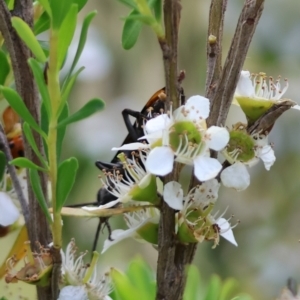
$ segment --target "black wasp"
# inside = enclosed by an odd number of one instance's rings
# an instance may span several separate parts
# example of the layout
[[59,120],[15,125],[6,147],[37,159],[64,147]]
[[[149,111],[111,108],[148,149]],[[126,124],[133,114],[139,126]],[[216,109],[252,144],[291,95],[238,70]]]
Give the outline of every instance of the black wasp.
[[[160,114],[164,112],[164,109],[166,97],[165,88],[162,88],[154,93],[140,112],[129,109],[124,109],[122,112],[123,119],[126,127],[128,131],[128,134],[121,145],[135,142],[144,135],[143,125],[150,119],[155,117]],[[96,161],[95,164],[101,171],[109,172],[118,170],[122,174],[124,174],[123,168],[123,164],[119,162],[118,156],[120,152],[124,152],[126,156],[130,157],[132,151],[126,151],[118,151],[113,158],[110,163],[108,163],[101,161]],[[93,203],[88,203],[84,205],[97,205],[97,206],[106,204],[117,199],[117,198],[108,191],[109,187],[103,188],[98,190],[97,197],[97,201]],[[100,217],[96,232],[92,250],[94,251],[96,248],[99,236],[101,229],[106,227],[109,233],[108,238],[111,239],[111,228],[107,217]],[[181,104],[183,105],[185,100],[184,95],[183,89],[181,88],[180,96]],[[135,118],[135,122],[132,124],[130,120],[130,116]],[[76,207],[83,205],[76,205]]]

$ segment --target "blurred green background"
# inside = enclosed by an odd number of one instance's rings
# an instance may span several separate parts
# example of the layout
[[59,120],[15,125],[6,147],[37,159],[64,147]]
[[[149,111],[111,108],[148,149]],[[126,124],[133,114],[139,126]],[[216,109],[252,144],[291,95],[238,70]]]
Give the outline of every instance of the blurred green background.
[[[274,299],[286,282],[287,278],[291,276],[300,281],[300,245],[298,241],[300,237],[300,118],[299,111],[289,110],[277,122],[268,140],[274,144],[277,159],[270,171],[266,171],[261,162],[251,169],[251,185],[246,191],[238,193],[228,189],[221,189],[217,208],[222,212],[228,207],[226,217],[234,213],[233,225],[238,218],[241,222],[234,230],[238,244],[237,248],[221,239],[220,244],[216,249],[211,249],[212,244],[207,242],[200,244],[194,261],[200,270],[202,278],[209,277],[213,272],[219,274],[224,278],[231,276],[238,279],[244,291],[253,295],[254,299]],[[63,157],[74,156],[79,158],[80,168],[75,187],[68,200],[68,204],[90,202],[95,199],[97,191],[101,186],[98,176],[100,172],[94,165],[95,160],[110,160],[114,155],[110,149],[121,144],[127,132],[120,112],[125,108],[140,110],[144,104],[155,91],[164,86],[164,78],[161,51],[154,35],[149,28],[144,28],[135,47],[128,52],[121,48],[122,18],[128,14],[129,10],[118,2],[109,0],[91,0],[80,16],[96,8],[98,13],[92,24],[86,49],[79,64],[86,67],[79,80],[70,102],[70,108],[73,113],[89,99],[96,96],[106,101],[106,110],[82,122],[71,125],[67,131]],[[290,85],[285,97],[300,103],[300,0],[273,0],[266,2],[265,9],[252,42],[244,68],[254,73],[265,72],[269,75],[287,77]],[[196,94],[204,94],[206,67],[206,42],[208,15],[210,1],[194,1],[182,0],[182,14],[179,41],[179,67],[187,72],[183,85],[187,97]],[[158,253],[148,244],[140,244],[131,239],[114,246],[99,258],[104,272],[110,266],[124,268],[133,257],[140,254],[155,268]],[[66,243],[74,236],[80,250],[91,249],[98,220],[68,218],[64,218],[64,234]],[[225,59],[243,2],[239,0],[229,0],[226,14],[223,47],[223,62]],[[234,106],[230,113],[231,122],[243,118],[239,108]],[[113,229],[124,225],[122,218],[115,218],[110,221]],[[98,244],[98,251],[101,251],[103,242],[108,235],[105,229]]]

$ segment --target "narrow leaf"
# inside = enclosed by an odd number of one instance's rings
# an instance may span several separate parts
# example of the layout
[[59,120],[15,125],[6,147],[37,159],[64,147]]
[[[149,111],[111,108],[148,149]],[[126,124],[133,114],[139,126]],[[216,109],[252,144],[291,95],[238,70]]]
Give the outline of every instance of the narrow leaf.
[[27,140],[29,143],[31,147],[39,159],[40,161],[46,169],[48,168],[47,163],[39,151],[32,133],[29,125],[27,124],[29,123],[24,122],[23,127],[23,131]]
[[160,0],[154,0],[152,4],[154,12],[155,17],[158,23],[159,22],[160,24],[162,17],[162,1]]
[[142,27],[142,23],[140,21],[131,19],[129,18],[140,14],[135,10],[133,10],[126,19],[124,25],[122,35],[122,45],[125,50],[128,50],[132,48],[135,44],[137,40],[140,33]]
[[28,24],[24,22],[21,18],[17,17],[13,17],[11,18],[12,22],[12,25],[17,32],[20,37],[27,46],[32,52],[35,56],[40,62],[46,62],[47,59],[43,51],[34,34]]
[[76,175],[78,167],[78,162],[76,158],[72,157],[72,158],[66,160],[61,163],[58,169],[57,187],[57,191],[56,198],[57,196],[56,205],[56,212],[60,211],[64,204],[75,182]]
[[47,12],[44,12],[36,22],[34,25],[33,31],[36,36],[41,33],[49,29],[50,25],[50,18]]
[[[61,152],[63,141],[65,134],[66,130],[66,126],[62,126],[57,129],[57,145],[56,143],[57,151],[57,159],[59,160],[61,153]],[[58,119],[58,123],[59,122],[67,118],[69,114],[68,103],[65,103],[65,105]]]
[[20,158],[16,158],[9,162],[12,165],[19,166],[17,167],[24,168],[33,169],[46,172],[47,170],[37,165],[31,161],[24,157],[18,157]]
[[58,49],[57,47],[58,55],[58,67],[60,68],[66,56],[67,51],[72,40],[75,32],[77,18],[78,8],[77,4],[73,4],[70,8],[70,9],[62,23],[59,29],[58,36]]
[[50,17],[51,17],[52,13],[49,3],[49,1],[47,0],[39,0],[39,2],[43,7]]
[[100,99],[92,99],[78,111],[72,115],[58,123],[57,128],[59,128],[68,124],[79,121],[88,117],[98,111],[103,110],[103,109],[105,105],[104,101]]
[[40,95],[41,93],[42,100],[44,103],[47,110],[48,117],[50,118],[51,116],[51,107],[50,98],[46,83],[45,84],[44,76],[43,72],[38,63],[35,59],[31,58],[30,58],[28,62],[32,70],[39,89]]
[[87,35],[88,29],[92,20],[95,16],[97,13],[97,11],[93,11],[86,15],[86,16],[84,19],[80,35],[79,41],[74,59],[68,75],[67,77],[69,77],[72,73],[81,55],[85,45],[87,39]]
[[0,67],[1,65],[0,72],[0,85],[4,85],[8,74],[9,74],[10,70],[10,66],[6,55],[1,49],[0,51]]
[[221,282],[220,278],[216,275],[213,275],[210,279],[209,285],[208,286],[207,293],[204,299],[207,300],[218,299],[221,291]]
[[5,155],[1,150],[0,153],[0,183],[2,180],[3,176],[5,172],[6,166],[6,159]]
[[62,90],[61,99],[60,105],[58,111],[58,115],[60,115],[62,110],[64,107],[68,99],[70,93],[78,76],[84,69],[84,67],[82,67],[74,73],[72,76],[67,79]]
[[73,1],[67,0],[69,1],[55,0],[51,0],[50,4],[52,13],[52,25],[53,29],[58,30],[70,9]]
[[137,7],[135,1],[131,0],[119,0],[120,2],[127,6],[129,6],[129,7],[137,10]]
[[40,182],[40,177],[39,179],[38,171],[34,169],[30,169],[29,172],[29,174],[31,186],[38,201],[40,206],[46,217],[50,225],[53,222],[49,212],[48,209],[47,203],[44,196]]
[[186,287],[185,287],[183,300],[198,300],[199,298],[199,294],[201,287],[201,282],[200,275],[199,271],[196,266],[192,265],[190,265],[186,268],[187,274],[187,278]]
[[136,15],[133,15],[126,17],[126,21],[129,20],[133,20],[140,21],[140,22],[150,26],[154,24],[155,22],[156,24],[156,20],[151,16],[149,16],[138,14],[134,14]]
[[1,89],[6,99],[10,105],[21,118],[25,121],[35,130],[42,135],[45,139],[47,138],[45,134],[38,125],[33,117],[28,110],[21,98],[16,91],[10,88],[1,86]]

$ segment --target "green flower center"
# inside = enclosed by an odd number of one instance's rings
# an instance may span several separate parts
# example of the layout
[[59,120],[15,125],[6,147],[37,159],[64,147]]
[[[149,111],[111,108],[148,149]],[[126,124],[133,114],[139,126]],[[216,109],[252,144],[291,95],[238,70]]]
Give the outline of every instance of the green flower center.
[[230,157],[234,159],[242,162],[246,162],[254,158],[255,157],[255,153],[254,148],[255,144],[253,139],[247,132],[238,130],[234,130],[230,132],[230,140],[226,149],[226,150]]
[[[185,152],[190,148],[188,147],[193,146],[201,144],[202,137],[199,131],[194,123],[189,121],[181,121],[176,123],[170,128],[169,139],[169,143],[174,152]],[[196,155],[201,151],[200,147],[195,147],[193,148],[197,149],[197,153],[192,154]]]

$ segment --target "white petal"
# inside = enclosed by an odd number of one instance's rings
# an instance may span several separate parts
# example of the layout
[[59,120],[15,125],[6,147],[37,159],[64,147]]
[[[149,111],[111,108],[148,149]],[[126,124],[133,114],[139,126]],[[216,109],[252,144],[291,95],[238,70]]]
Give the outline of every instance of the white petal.
[[144,143],[134,142],[136,143],[125,144],[120,147],[113,147],[112,150],[114,151],[119,150],[117,151],[122,150],[133,150],[149,148],[149,145]]
[[0,192],[0,225],[4,226],[5,227],[10,225],[17,221],[17,218],[18,220],[20,214],[18,208],[15,206],[10,197],[7,193],[3,192]]
[[69,299],[76,300],[88,300],[88,296],[86,291],[83,285],[81,286],[76,286],[68,285],[70,286],[66,286],[61,289],[59,296],[57,300],[71,300]]
[[254,87],[252,81],[250,77],[250,72],[248,71],[241,71],[240,79],[239,80],[236,89],[235,93],[241,96],[248,97],[253,97],[255,94]]
[[102,252],[100,253],[104,253],[108,248],[117,243],[125,239],[130,237],[134,237],[137,235],[136,232],[139,228],[143,227],[146,223],[156,223],[156,225],[159,221],[158,216],[155,216],[157,217],[145,219],[144,221],[140,223],[136,226],[128,229],[126,230],[119,229],[112,231],[111,235],[111,239],[113,240],[106,239],[104,243]]
[[159,176],[163,176],[168,174],[172,171],[173,167],[174,158],[174,154],[172,150],[168,147],[164,146],[162,147],[156,147],[150,151],[146,161],[146,169],[151,173]]
[[172,208],[176,210],[181,210],[183,207],[183,191],[181,188],[181,184],[175,181],[172,181],[165,184],[163,193],[164,201]]
[[206,141],[208,145],[209,148],[216,151],[220,151],[222,149],[226,146],[228,142],[230,137],[228,132],[227,129],[221,127],[215,126],[210,126],[212,127],[208,128],[205,135],[207,139]]
[[149,144],[151,144],[155,142],[160,139],[162,139],[163,133],[162,129],[161,131],[157,131],[149,134],[147,134],[139,138],[138,140],[145,140],[145,139],[147,140]]
[[198,121],[200,119],[206,119],[209,115],[210,108],[210,104],[209,99],[199,95],[195,95],[197,96],[193,96],[188,99],[186,104],[185,105],[185,110],[189,110],[189,119]]
[[137,228],[136,227],[125,230],[120,229],[114,230],[112,231],[111,236],[111,240],[107,239],[104,243],[102,252],[100,253],[103,253],[109,248],[115,244],[129,237],[133,237],[135,234]]
[[94,207],[92,206],[83,206],[82,209],[96,214],[96,213],[101,211],[101,210],[113,207],[115,205],[120,202],[120,199],[116,199],[118,200],[111,201],[106,204],[98,206],[99,207],[95,206]]
[[259,157],[264,163],[266,170],[270,170],[271,167],[274,163],[276,159],[274,152],[274,151],[270,145],[266,145],[260,150],[260,154]]
[[152,119],[148,120],[145,126],[145,131],[148,133],[146,134],[150,134],[157,131],[161,131],[167,128],[171,121],[167,114],[162,114]]
[[238,190],[236,191],[241,191],[246,189],[249,186],[250,182],[250,176],[245,165],[239,162],[236,162],[236,163],[225,169],[221,174],[221,180],[224,186]]
[[194,173],[198,180],[203,181],[205,181],[213,178],[217,176],[217,175],[220,171],[222,167],[222,166],[219,161],[213,158],[208,157],[198,156],[194,161]]
[[232,229],[230,224],[227,220],[223,218],[219,218],[217,221],[217,223],[221,230],[220,231],[220,235],[231,243],[236,246],[238,246],[238,245],[234,237]]

